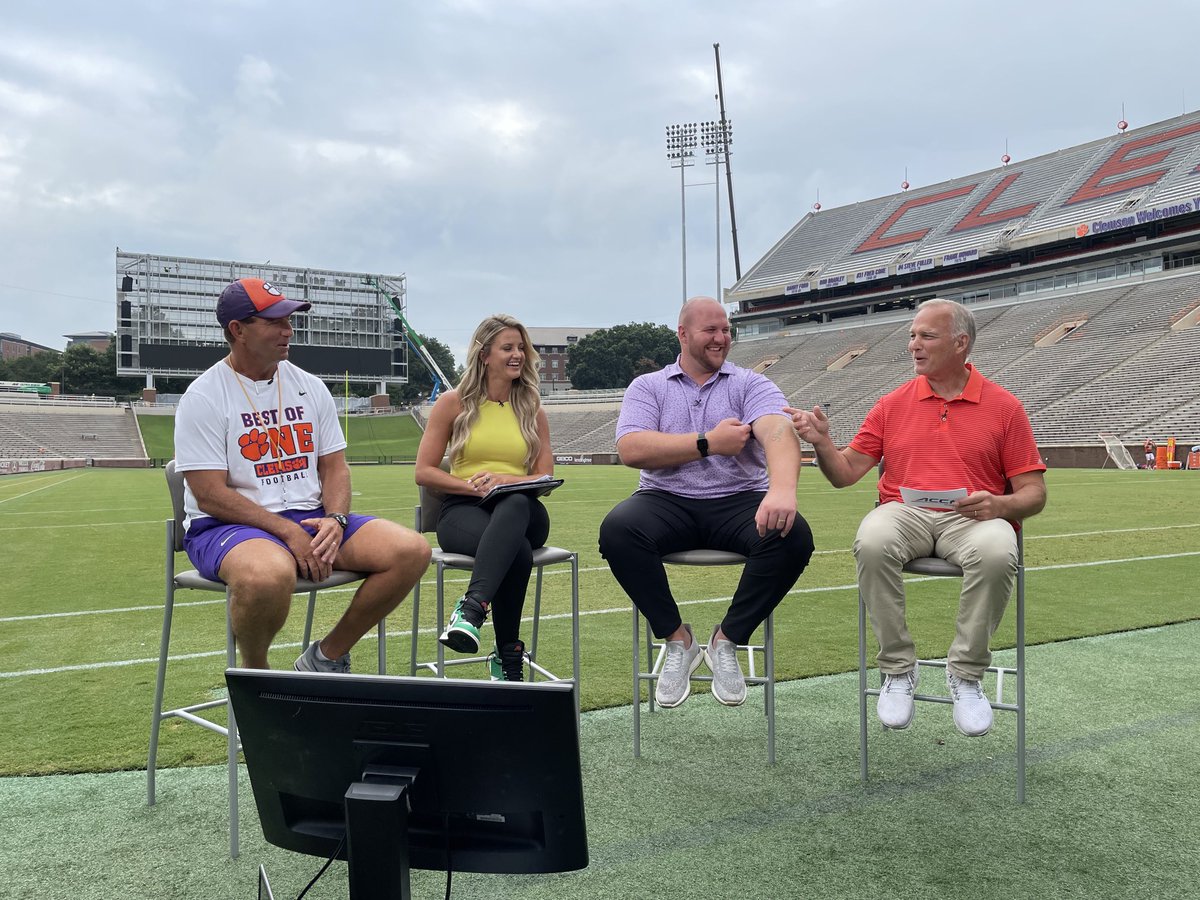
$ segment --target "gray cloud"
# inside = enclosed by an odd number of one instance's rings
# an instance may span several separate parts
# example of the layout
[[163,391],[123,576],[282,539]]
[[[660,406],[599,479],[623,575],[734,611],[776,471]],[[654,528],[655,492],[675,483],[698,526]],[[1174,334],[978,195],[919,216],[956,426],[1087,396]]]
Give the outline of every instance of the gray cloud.
[[[317,3],[222,2],[185,4],[148,0],[96,6],[72,0],[50,5],[19,1],[7,8],[0,54],[0,234],[8,262],[0,276],[0,328],[55,347],[66,331],[114,328],[113,249],[408,274],[413,325],[447,343],[458,353],[481,316],[503,309],[534,325],[604,325],[646,320],[672,323],[680,296],[679,179],[665,157],[664,125],[716,118],[712,42],[721,41],[728,112],[734,124],[733,167],[743,268],[750,266],[819,199],[825,208],[895,192],[906,173],[914,187],[992,167],[1006,148],[1017,161],[1110,133],[1122,111],[1135,127],[1175,115],[1200,99],[1200,79],[1188,67],[1155,65],[1131,42],[1128,7],[1106,2],[976,4],[857,2],[561,2]],[[687,171],[689,293],[716,290],[712,168],[698,164]],[[1156,6],[1156,20],[1189,34],[1200,16],[1191,2],[1169,0]],[[727,209],[722,205],[723,284],[733,283]]]

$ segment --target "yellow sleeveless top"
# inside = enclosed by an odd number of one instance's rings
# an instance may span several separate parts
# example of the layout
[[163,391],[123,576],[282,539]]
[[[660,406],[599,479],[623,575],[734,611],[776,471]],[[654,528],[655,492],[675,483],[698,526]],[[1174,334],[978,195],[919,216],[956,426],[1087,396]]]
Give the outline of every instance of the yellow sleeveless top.
[[510,404],[501,404],[485,399],[480,406],[479,415],[471,429],[460,456],[452,462],[451,474],[464,479],[483,469],[500,474],[526,475],[525,458],[528,448],[521,434],[515,413]]

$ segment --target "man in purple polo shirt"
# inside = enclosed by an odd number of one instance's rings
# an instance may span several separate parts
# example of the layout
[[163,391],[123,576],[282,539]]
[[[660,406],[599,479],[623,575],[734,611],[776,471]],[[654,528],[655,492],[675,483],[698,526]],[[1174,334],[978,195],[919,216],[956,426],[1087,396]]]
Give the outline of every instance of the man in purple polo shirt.
[[[811,530],[796,508],[796,487],[802,454],[781,391],[764,376],[726,362],[732,338],[724,307],[712,297],[693,297],[682,306],[677,330],[681,351],[676,363],[634,380],[625,393],[616,431],[618,452],[624,464],[641,470],[638,491],[612,509],[600,527],[600,549],[614,576],[647,620],[656,636],[666,642],[666,657],[656,686],[656,702],[667,709],[682,704],[689,695],[690,677],[703,658],[713,674],[712,692],[719,702],[735,707],[745,701],[746,685],[736,653],[795,584],[814,551]],[[715,626],[706,649],[696,639],[689,624],[683,623],[660,557],[667,554],[697,548],[728,550],[748,557],[741,580],[722,621]]]

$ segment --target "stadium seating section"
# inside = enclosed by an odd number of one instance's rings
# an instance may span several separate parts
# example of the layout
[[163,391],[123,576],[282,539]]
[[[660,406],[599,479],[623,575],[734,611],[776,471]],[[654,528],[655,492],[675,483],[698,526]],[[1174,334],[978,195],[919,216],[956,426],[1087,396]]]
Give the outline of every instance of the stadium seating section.
[[0,397],[0,458],[19,459],[63,458],[122,459],[145,459],[146,453],[131,409],[118,407],[100,408],[58,406],[51,400],[34,403],[12,403]]
[[[975,308],[979,330],[973,362],[985,374],[1019,396],[1029,412],[1039,444],[1046,446],[1096,446],[1099,432],[1114,432],[1130,444],[1140,444],[1146,436],[1175,437],[1182,444],[1200,443],[1200,326],[1172,330],[1172,324],[1200,303],[1200,274],[1184,273],[1053,297]],[[848,443],[875,399],[912,375],[906,339],[912,313],[842,320],[810,331],[736,343],[729,359],[752,369],[774,360],[765,371],[795,406],[809,408],[818,403],[829,403],[835,442]],[[618,410],[615,404],[607,411],[547,407],[556,453],[615,453],[613,434]],[[1035,346],[1066,323],[1081,323],[1056,342]]]
[[[1100,432],[1113,432],[1132,446],[1147,438],[1175,437],[1182,446],[1200,443],[1200,326],[1172,328],[1180,319],[1200,306],[1200,275],[1189,271],[1056,296],[999,302],[974,308],[980,330],[972,360],[983,373],[1015,393],[1027,407],[1039,444],[1046,446],[1098,446]],[[828,403],[835,442],[847,443],[878,396],[912,376],[906,345],[911,312],[846,319],[790,334],[737,342],[729,357],[734,363],[763,370],[798,408]],[[0,458],[145,458],[134,415],[129,409],[55,407],[52,402],[8,404],[0,397]],[[550,402],[547,407],[556,454],[615,454],[614,430],[620,402],[599,403]]]

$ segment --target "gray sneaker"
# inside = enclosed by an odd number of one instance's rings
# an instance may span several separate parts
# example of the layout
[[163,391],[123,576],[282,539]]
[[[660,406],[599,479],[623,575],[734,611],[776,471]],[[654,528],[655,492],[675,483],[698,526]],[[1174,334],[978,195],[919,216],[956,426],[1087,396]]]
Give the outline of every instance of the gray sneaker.
[[694,636],[690,625],[683,624],[691,641],[691,646],[685,646],[685,641],[667,641],[664,661],[656,683],[655,700],[662,708],[673,708],[679,706],[688,698],[690,690],[690,676],[697,669],[702,657],[702,649]]
[[912,670],[898,674],[885,674],[880,692],[877,699],[877,715],[884,728],[899,730],[909,727],[913,719],[915,708],[914,697],[919,678],[919,666],[914,666]]
[[706,663],[714,676],[710,687],[714,696],[720,703],[729,706],[739,706],[745,701],[747,693],[746,685],[737,654],[737,645],[731,641],[715,637],[720,627],[716,625],[705,653]]
[[954,674],[947,669],[947,683],[953,702],[953,719],[956,727],[964,736],[981,736],[988,733],[993,723],[993,714],[992,709],[979,681],[967,679]]
[[348,653],[335,660],[322,660],[317,655],[317,648],[320,641],[313,641],[294,663],[295,671],[346,674],[350,673],[350,657]]

